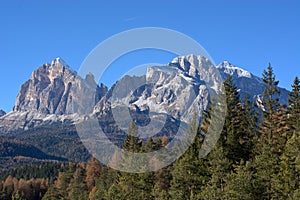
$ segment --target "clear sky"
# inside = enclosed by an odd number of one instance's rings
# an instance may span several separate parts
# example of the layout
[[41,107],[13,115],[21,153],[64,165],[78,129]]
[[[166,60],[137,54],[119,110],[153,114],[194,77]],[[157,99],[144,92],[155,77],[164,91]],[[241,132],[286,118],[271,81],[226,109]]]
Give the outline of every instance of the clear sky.
[[[0,90],[1,94],[0,101],[0,107],[6,111],[11,110],[20,87],[30,76],[31,72],[43,63],[50,63],[55,57],[62,57],[73,69],[78,70],[83,60],[94,47],[102,41],[115,34],[129,29],[143,27],[163,27],[179,31],[193,38],[203,46],[217,63],[226,60],[255,74],[260,76],[270,61],[274,69],[275,73],[280,82],[280,86],[289,89],[295,76],[300,76],[300,1],[282,0],[209,0],[205,1],[197,0],[153,0],[149,1],[137,0],[99,0],[95,1],[83,0],[27,0],[9,0],[0,2]],[[134,66],[146,63],[168,63],[174,56],[165,52],[145,51],[130,56],[126,59],[116,61],[115,65],[126,66]]]

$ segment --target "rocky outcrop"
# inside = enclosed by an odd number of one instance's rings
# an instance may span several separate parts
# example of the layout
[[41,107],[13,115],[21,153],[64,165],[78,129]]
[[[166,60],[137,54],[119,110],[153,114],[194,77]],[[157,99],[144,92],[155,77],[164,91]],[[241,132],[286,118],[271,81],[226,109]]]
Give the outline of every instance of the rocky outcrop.
[[95,107],[94,112],[99,113],[110,107],[111,109],[120,110],[120,107],[126,108],[140,112],[145,111],[152,113],[165,114],[175,119],[186,122],[190,121],[194,112],[201,113],[208,106],[210,92],[206,82],[210,82],[212,87],[220,77],[216,74],[217,70],[209,60],[200,56],[189,55],[184,57],[178,57],[166,66],[152,66],[147,69],[146,75],[138,77],[136,76],[126,76],[119,80],[108,92],[104,99],[101,100]]
[[[13,111],[36,111],[43,114],[74,114],[73,107],[74,106],[79,110],[86,110],[87,107],[85,103],[90,101],[79,97],[83,96],[86,98],[93,98],[95,104],[99,101],[102,96],[106,93],[107,89],[103,84],[99,87],[94,80],[93,76],[90,74],[87,75],[85,80],[84,80],[68,67],[62,59],[57,58],[50,64],[45,64],[41,66],[33,72],[29,80],[22,85],[14,106]],[[89,95],[95,93],[94,97]],[[98,92],[91,92],[96,91]]]
[[36,69],[31,75],[30,79],[23,84],[17,96],[13,111],[0,119],[0,132],[6,132],[20,130],[26,130],[47,123],[54,121],[69,122],[77,120],[80,116],[73,111],[75,110],[81,112],[92,112],[92,109],[88,110],[92,101],[92,107],[107,93],[107,87],[102,84],[100,86],[96,83],[92,74],[87,74],[84,79],[79,76],[60,58],[56,58],[49,64],[44,64]]
[[[240,90],[241,98],[243,98],[247,93],[254,101],[258,100],[261,100],[261,94],[262,94],[264,90],[264,86],[263,82],[261,78],[256,76],[249,72],[233,65],[227,61],[225,61],[216,66],[216,67],[220,72],[221,76],[222,75],[223,79],[225,79],[230,75],[232,76],[234,83],[239,90]],[[280,92],[280,96],[278,98],[280,103],[283,104],[287,105],[289,91],[283,88],[279,88]]]
[[4,116],[6,113],[6,112],[0,109],[0,117]]
[[[114,85],[111,88],[102,100],[98,102],[94,109],[94,113],[101,113],[105,110],[109,109],[121,111],[120,107],[124,107],[123,111],[130,110],[142,111],[146,110],[149,113],[163,113],[185,122],[189,121],[194,112],[200,113],[207,108],[210,95],[214,95],[220,92],[221,84],[230,74],[233,78],[234,82],[239,90],[242,98],[247,94],[254,101],[261,99],[261,95],[264,89],[263,83],[261,79],[247,71],[233,65],[226,61],[215,67],[208,59],[201,56],[189,55],[177,57],[166,66],[149,66],[145,76],[125,76]],[[280,87],[281,95],[279,99],[282,104],[286,104],[288,97],[288,91]]]

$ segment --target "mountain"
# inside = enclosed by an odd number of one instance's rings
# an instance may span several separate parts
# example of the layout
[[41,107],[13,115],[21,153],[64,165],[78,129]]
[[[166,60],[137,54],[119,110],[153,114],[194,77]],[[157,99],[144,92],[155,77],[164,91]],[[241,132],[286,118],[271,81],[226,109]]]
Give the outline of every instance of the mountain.
[[[87,74],[85,78],[80,77],[60,58],[56,58],[49,64],[43,64],[34,71],[29,79],[21,87],[16,99],[15,105],[12,112],[0,114],[0,142],[9,141],[5,147],[9,147],[13,153],[0,158],[0,166],[8,160],[12,167],[24,162],[24,155],[17,155],[19,147],[31,152],[33,148],[40,155],[45,155],[45,159],[65,160],[77,162],[87,160],[90,156],[77,133],[75,125],[87,121],[92,116],[97,116],[102,130],[111,141],[118,145],[122,145],[129,124],[132,119],[139,125],[139,137],[144,140],[152,136],[164,136],[173,137],[181,126],[186,127],[195,112],[201,114],[208,106],[210,97],[219,93],[222,81],[231,75],[235,84],[240,91],[242,97],[247,94],[255,101],[259,101],[264,88],[261,78],[227,62],[215,66],[207,59],[201,56],[189,55],[175,58],[169,63],[163,66],[149,66],[145,75],[139,76],[131,76],[127,75],[118,80],[109,90],[105,85],[96,83],[92,74]],[[286,105],[288,97],[288,91],[280,87],[281,94],[280,102]],[[40,157],[31,159],[26,156],[26,163],[39,162]]]
[[50,64],[45,64],[41,66],[33,72],[29,80],[22,85],[14,106],[13,111],[37,111],[43,114],[56,114],[60,115],[65,114],[73,114],[73,106],[79,107],[76,109],[82,110],[86,109],[85,101],[78,97],[79,94],[89,94],[90,90],[97,90],[96,102],[107,92],[107,88],[102,85],[99,87],[89,73],[84,80],[79,77],[61,58],[57,58]]
[[128,107],[132,110],[140,112],[142,111],[146,112],[165,114],[176,119],[186,122],[188,122],[193,112],[201,113],[205,109],[207,108],[209,97],[209,89],[204,80],[207,76],[209,80],[218,75],[211,74],[208,77],[207,71],[212,72],[215,68],[211,62],[204,57],[189,55],[190,56],[176,58],[172,62],[165,66],[150,66],[144,76],[125,76],[112,86],[105,97],[94,107],[94,112],[101,112],[104,108],[111,107],[112,109],[116,109],[116,107]]
[[[225,61],[216,66],[216,67],[219,71],[224,80],[225,79],[226,79],[229,74],[233,77],[234,83],[239,90],[240,88],[240,92],[242,99],[247,93],[251,99],[255,101],[262,98],[261,95],[263,93],[264,89],[264,85],[261,78],[256,76],[249,72],[241,68],[237,67],[233,65],[227,61]],[[283,104],[287,105],[288,101],[287,102],[288,98],[289,91],[283,88],[279,88],[280,92],[280,97],[278,97],[281,104]]]
[[[78,76],[76,72],[71,69],[61,58],[56,58],[49,64],[44,64],[36,69],[31,75],[30,79],[23,84],[17,96],[13,111],[9,113],[4,117],[0,119],[0,131],[4,132],[24,130],[48,123],[50,121],[74,121],[78,116],[74,114],[73,109],[85,112],[89,105],[85,105],[90,101],[86,99],[91,98],[95,103],[98,102],[107,91],[107,87],[103,85],[98,86],[94,80],[93,75],[89,74],[84,79]],[[88,95],[93,92],[94,96]],[[86,98],[81,98],[83,96]]]
[[[168,64],[163,66],[149,66],[145,75],[141,76],[132,76],[126,75],[119,80],[110,88],[106,94],[96,105],[93,112],[98,116],[102,128],[107,135],[124,135],[119,129],[126,130],[132,119],[139,125],[139,138],[147,138],[154,135],[159,136],[166,135],[170,137],[177,133],[180,123],[185,127],[192,119],[195,112],[200,115],[208,107],[210,96],[214,96],[220,92],[220,84],[230,75],[232,76],[235,84],[239,90],[242,98],[247,94],[250,98],[250,100],[259,102],[264,88],[262,80],[249,72],[233,65],[228,62],[224,62],[215,66],[207,59],[201,56],[189,55],[177,57]],[[288,95],[289,91],[279,87],[281,94],[279,99],[282,104],[287,104]]]
[[[178,57],[165,66],[149,66],[145,75],[141,76],[125,76],[115,83],[109,90],[103,84],[97,85],[92,74],[88,74],[85,78],[80,77],[60,58],[56,58],[49,64],[44,64],[36,69],[31,75],[30,79],[23,84],[17,96],[13,111],[0,118],[0,132],[19,132],[55,122],[60,122],[66,124],[72,124],[82,120],[83,114],[90,113],[95,113],[102,118],[102,124],[109,124],[116,127],[116,121],[122,129],[126,129],[131,118],[135,116],[144,120],[138,120],[146,126],[146,121],[151,121],[147,115],[155,116],[152,121],[158,123],[158,127],[162,127],[166,118],[186,122],[190,121],[193,112],[201,113],[207,106],[209,101],[210,95],[218,93],[220,86],[221,79],[226,79],[228,75],[232,76],[235,83],[243,98],[247,93],[253,101],[260,100],[264,87],[261,79],[247,71],[233,65],[226,61],[215,66],[207,59],[201,56],[188,55]],[[282,104],[287,104],[288,94],[287,90],[280,88],[281,94],[279,99]],[[118,109],[122,111],[120,115],[112,116]],[[121,114],[130,109],[131,117],[125,114]],[[115,132],[117,128],[112,128],[111,133]],[[110,120],[111,117],[115,117],[117,121]]]
[[[218,94],[221,81],[227,79],[228,75],[231,75],[235,84],[240,91],[242,99],[247,93],[254,102],[261,97],[264,87],[262,80],[249,72],[233,65],[226,61],[215,66],[207,59],[201,56],[189,55],[178,57],[165,66],[150,66],[144,76],[125,76],[113,85],[103,99],[100,100],[94,109],[94,113],[100,113],[109,108],[122,110],[121,107],[139,112],[151,113],[164,113],[180,121],[189,122],[193,112],[201,113],[208,106],[210,95]],[[282,104],[287,104],[288,95],[289,91],[280,87],[281,95],[279,99]]]

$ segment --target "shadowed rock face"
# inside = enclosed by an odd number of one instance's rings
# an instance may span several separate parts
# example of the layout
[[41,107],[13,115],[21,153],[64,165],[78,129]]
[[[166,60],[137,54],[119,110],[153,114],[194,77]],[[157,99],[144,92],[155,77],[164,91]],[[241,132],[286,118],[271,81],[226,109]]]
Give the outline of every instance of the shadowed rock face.
[[0,109],[0,117],[4,116],[6,113],[6,112]]

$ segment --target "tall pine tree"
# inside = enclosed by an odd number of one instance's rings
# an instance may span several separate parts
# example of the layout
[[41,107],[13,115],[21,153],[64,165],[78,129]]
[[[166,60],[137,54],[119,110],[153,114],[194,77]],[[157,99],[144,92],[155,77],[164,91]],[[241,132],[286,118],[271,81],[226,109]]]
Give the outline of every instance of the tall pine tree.
[[172,172],[173,177],[171,183],[170,193],[171,199],[196,199],[200,192],[203,185],[206,181],[207,177],[207,169],[204,164],[204,160],[199,158],[199,151],[202,142],[202,138],[199,134],[199,125],[195,114],[192,121],[189,126],[189,131],[195,138],[193,142],[188,149],[181,158],[174,163],[174,168]]
[[280,172],[278,175],[277,179],[279,187],[277,191],[279,197],[286,199],[299,199],[300,197],[300,136],[300,126],[299,128],[300,122],[300,82],[297,76],[292,86],[292,90],[289,95],[289,118],[287,119],[288,123],[289,131],[289,135],[292,135],[288,139],[284,149],[283,153],[280,158]]
[[253,167],[255,171],[254,176],[255,178],[254,187],[255,185],[254,194],[257,198],[266,199],[271,199],[275,197],[276,193],[277,184],[275,180],[276,175],[279,170],[278,165],[280,153],[280,150],[282,146],[282,136],[278,132],[277,127],[276,114],[280,106],[279,101],[279,97],[280,93],[278,87],[279,80],[277,81],[274,74],[273,69],[269,63],[267,70],[264,70],[263,75],[264,90],[263,93],[263,113],[261,121],[260,132],[256,137],[256,141],[255,157],[253,163]]
[[289,95],[289,101],[288,99],[289,107],[289,114],[290,112],[289,119],[289,124],[292,132],[293,131],[300,131],[300,81],[298,77],[296,77],[292,86],[292,90]]

